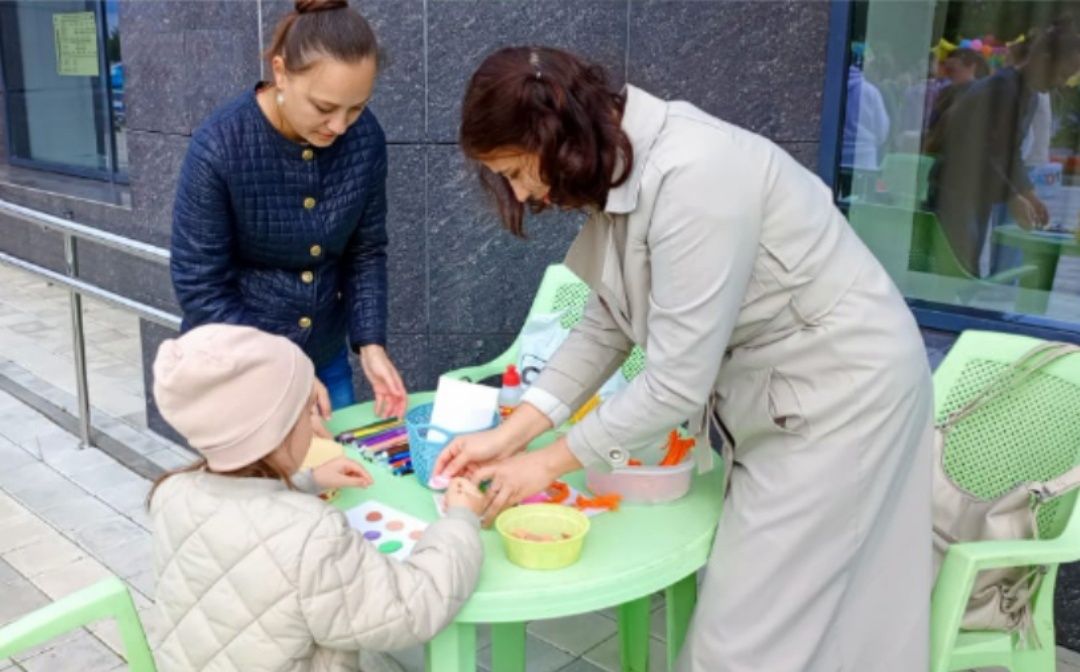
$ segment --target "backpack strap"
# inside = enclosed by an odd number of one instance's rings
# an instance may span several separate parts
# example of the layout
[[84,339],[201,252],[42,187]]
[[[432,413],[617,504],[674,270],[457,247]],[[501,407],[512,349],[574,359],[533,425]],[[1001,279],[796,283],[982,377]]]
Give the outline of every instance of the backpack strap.
[[1042,369],[1057,360],[1079,351],[1080,347],[1072,344],[1056,342],[1044,342],[1033,348],[1009,365],[1007,369],[993,379],[981,390],[965,404],[951,413],[937,425],[939,430],[946,432],[997,398],[1020,387]]
[[1031,483],[1031,492],[1038,499],[1040,503],[1057,498],[1080,487],[1080,464],[1058,476],[1043,483]]

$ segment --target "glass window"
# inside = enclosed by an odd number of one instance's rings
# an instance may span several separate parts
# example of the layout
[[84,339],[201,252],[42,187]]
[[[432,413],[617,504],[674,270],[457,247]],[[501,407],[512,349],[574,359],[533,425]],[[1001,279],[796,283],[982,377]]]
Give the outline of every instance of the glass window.
[[9,161],[13,164],[104,179],[124,181],[127,170],[127,155],[124,128],[123,79],[118,16],[118,0],[18,0],[0,3],[0,63],[5,91]]
[[989,314],[1029,324],[1080,332],[1080,62],[1080,10],[1076,2],[965,0],[918,2],[902,1],[855,2],[850,34],[837,198],[857,232],[872,249],[910,300],[973,314]]

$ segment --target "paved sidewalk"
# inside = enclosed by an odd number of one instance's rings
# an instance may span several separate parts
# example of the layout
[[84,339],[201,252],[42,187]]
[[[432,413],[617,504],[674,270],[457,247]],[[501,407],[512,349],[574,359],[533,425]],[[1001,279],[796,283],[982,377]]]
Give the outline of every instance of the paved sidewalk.
[[[106,440],[99,444],[128,466],[146,475],[188,463],[191,454],[146,428],[144,389],[138,319],[101,301],[83,300],[84,326],[89,389],[94,431],[104,433]],[[55,414],[68,416],[68,430],[75,431],[78,413],[68,291],[23,272],[0,264],[0,283],[5,289],[0,296],[0,387],[27,400],[32,398],[36,408],[50,407]]]
[[[154,591],[147,518],[142,506],[150,483],[96,449],[79,450],[76,438],[6,393],[0,393],[0,520],[0,625],[113,573],[127,581],[148,630],[154,632],[154,619],[149,609]],[[95,672],[126,668],[119,653],[123,649],[114,624],[105,622],[55,640],[42,648],[16,656],[14,661],[0,661],[0,670],[11,668],[36,672]]]
[[[50,284],[23,271],[0,265],[0,286],[5,287],[0,297],[0,358],[13,361],[28,372],[74,396],[75,380],[68,290]],[[133,315],[92,299],[83,299],[83,311],[89,384],[91,400],[97,409],[137,427],[146,427],[138,319]]]

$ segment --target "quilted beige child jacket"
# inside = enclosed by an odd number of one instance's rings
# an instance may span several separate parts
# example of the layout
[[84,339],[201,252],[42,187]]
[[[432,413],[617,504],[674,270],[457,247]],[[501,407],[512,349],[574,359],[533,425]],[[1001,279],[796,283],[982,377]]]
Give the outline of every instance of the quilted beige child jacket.
[[469,510],[455,509],[444,519],[431,524],[407,561],[401,563],[381,554],[349,526],[343,513],[308,493],[290,491],[278,480],[226,477],[208,473],[189,473],[169,477],[154,495],[151,508],[157,588],[156,608],[163,626],[153,645],[159,670],[324,671],[359,670],[358,650],[387,651],[425,642],[451,622],[475,587],[484,556],[476,518]]

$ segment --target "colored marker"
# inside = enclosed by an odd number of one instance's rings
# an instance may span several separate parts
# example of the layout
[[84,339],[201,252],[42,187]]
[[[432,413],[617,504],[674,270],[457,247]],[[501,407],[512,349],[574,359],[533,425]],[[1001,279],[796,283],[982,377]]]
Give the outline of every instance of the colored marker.
[[388,433],[366,438],[360,441],[361,446],[365,448],[369,448],[386,443],[402,440],[408,440],[408,435],[403,430],[402,432]]
[[396,418],[391,419],[382,420],[357,428],[345,431],[338,435],[338,439],[342,441],[354,438],[360,438],[372,435],[387,429],[391,429],[400,425],[401,421]]
[[375,454],[405,450],[408,450],[408,443],[406,440],[396,441],[364,449],[369,454],[375,455]]
[[366,437],[361,441],[361,445],[365,447],[369,447],[380,443],[390,439],[398,438],[407,436],[407,431],[403,428],[397,428],[374,435],[370,437]]

